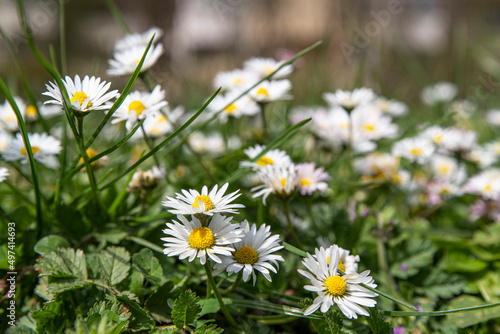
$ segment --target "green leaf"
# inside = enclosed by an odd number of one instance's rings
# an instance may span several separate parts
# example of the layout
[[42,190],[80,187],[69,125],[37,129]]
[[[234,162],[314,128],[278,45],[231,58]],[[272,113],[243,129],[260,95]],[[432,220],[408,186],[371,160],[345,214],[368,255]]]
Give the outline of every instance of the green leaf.
[[60,301],[56,301],[45,304],[42,310],[37,310],[32,313],[32,318],[36,321],[37,325],[37,332],[52,334],[50,333],[60,333],[67,325],[67,319],[66,315],[64,311],[64,303]]
[[420,268],[424,267],[432,263],[436,248],[428,239],[408,239],[401,245],[395,245],[392,252],[397,256],[397,260],[392,262],[390,271],[393,276],[403,279],[413,276],[420,272]]
[[194,334],[219,334],[223,333],[224,330],[220,328],[219,328],[214,324],[206,325],[206,324],[195,330]]
[[128,325],[128,320],[131,315],[125,307],[121,304],[114,301],[102,301],[95,303],[92,307],[88,312],[85,320],[88,327],[91,328],[94,324],[98,324],[105,316],[109,320],[118,323],[126,322]]
[[167,300],[173,297],[172,292],[174,288],[174,283],[171,281],[167,281],[154,292],[147,300],[145,304],[147,309],[152,313],[155,318],[158,318],[164,321],[170,320],[171,311],[170,305],[168,305]]
[[430,275],[426,277],[423,282],[423,287],[416,287],[415,291],[428,297],[432,299],[439,298],[450,298],[458,294],[463,291],[466,286],[466,282],[458,275],[451,275],[437,269],[430,271]]
[[109,247],[104,250],[102,254],[99,258],[101,266],[101,271],[104,277],[112,286],[117,284],[124,280],[128,275],[130,268],[130,254],[125,248],[121,247]]
[[220,310],[220,306],[216,298],[209,298],[211,299],[206,299],[200,300],[200,303],[202,307],[199,317],[203,316],[203,315],[212,313],[216,313]]
[[84,252],[81,250],[75,250],[71,248],[60,248],[55,251],[44,255],[38,259],[35,266],[36,270],[40,272],[40,276],[48,276],[66,278],[74,278],[87,279],[87,272],[85,256]]
[[37,334],[36,331],[35,331],[30,328],[29,327],[16,325],[17,326],[12,326],[4,333],[9,334]]
[[393,333],[393,331],[391,325],[387,322],[385,320],[382,316],[380,312],[374,307],[372,308],[368,308],[368,311],[370,315],[369,317],[366,317],[366,319],[370,328],[374,334],[389,334]]
[[163,277],[163,270],[158,260],[150,249],[144,248],[140,252],[133,255],[132,260],[137,269],[153,283],[157,284],[160,283]]
[[[321,334],[328,334],[330,333],[335,334],[339,334],[344,333],[343,328],[343,317],[341,313],[337,311],[330,310],[326,313],[321,313],[321,317],[315,317],[314,319],[310,319],[312,324],[317,332]],[[305,299],[299,302],[300,305],[304,311],[311,305],[313,304],[313,300],[309,298],[305,298]]]
[[192,325],[199,316],[199,314],[201,311],[201,307],[198,298],[195,293],[190,290],[187,290],[183,293],[175,300],[174,307],[171,314],[174,325],[178,328],[181,329],[188,325]]
[[34,251],[39,254],[44,254],[52,252],[57,250],[57,248],[69,248],[70,246],[69,242],[67,241],[63,238],[59,236],[55,235],[51,235],[43,238],[39,241],[38,241],[34,247]]
[[153,328],[156,322],[152,318],[136,301],[125,295],[116,296],[117,300],[127,307],[131,315],[130,322],[130,328],[137,331],[140,330],[148,330]]
[[[462,313],[457,313],[451,314],[446,316],[446,322],[449,323],[454,324],[460,328],[463,328],[475,325],[480,323],[484,323],[491,319],[497,318],[499,314],[498,308],[487,308],[489,309],[484,309]],[[456,298],[451,301],[448,305],[449,309],[463,308],[467,307],[484,305],[485,303],[483,300],[477,297],[467,295],[463,295]],[[500,300],[496,300],[497,303]]]
[[481,271],[485,269],[488,265],[488,263],[477,259],[468,252],[457,250],[455,250],[446,254],[441,262],[441,267],[447,271],[454,272],[476,273]]

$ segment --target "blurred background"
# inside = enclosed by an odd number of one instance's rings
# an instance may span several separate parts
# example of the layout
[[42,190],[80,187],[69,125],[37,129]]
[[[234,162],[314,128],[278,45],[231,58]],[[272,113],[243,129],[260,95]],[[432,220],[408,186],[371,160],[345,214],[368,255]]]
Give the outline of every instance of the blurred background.
[[[318,0],[312,1],[268,0],[193,0],[159,1],[116,0],[116,4],[123,14],[126,22],[132,32],[143,32],[154,25],[166,31],[161,40],[165,47],[165,54],[151,72],[167,91],[167,98],[172,105],[183,104],[190,108],[198,107],[201,101],[213,92],[212,81],[217,72],[241,67],[244,60],[251,57],[264,56],[284,59],[319,40],[323,41],[322,45],[295,64],[297,69],[291,79],[294,85],[295,104],[322,103],[321,92],[338,89],[350,89],[363,85],[373,88],[377,93],[412,103],[419,103],[420,88],[437,81],[450,81],[458,85],[461,97],[469,99],[481,106],[495,107],[491,97],[498,93],[500,86],[499,39],[500,5],[499,1],[434,0]],[[68,75],[97,75],[113,82],[113,88],[124,88],[127,77],[108,77],[105,72],[115,41],[125,35],[103,0],[60,0],[65,2]],[[12,41],[16,49],[16,55],[29,75],[35,91],[44,92],[44,85],[50,78],[35,60],[23,39],[14,0],[0,0],[0,26]],[[51,44],[58,51],[59,37],[59,0],[25,0],[39,48],[48,56]],[[11,87],[21,89],[14,66],[4,44],[0,41],[0,74],[8,80]]]

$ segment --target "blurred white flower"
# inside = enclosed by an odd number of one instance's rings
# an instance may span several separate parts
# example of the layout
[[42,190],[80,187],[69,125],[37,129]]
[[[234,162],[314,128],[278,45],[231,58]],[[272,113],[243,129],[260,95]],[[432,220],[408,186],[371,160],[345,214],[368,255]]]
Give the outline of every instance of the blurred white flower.
[[384,97],[379,97],[374,101],[374,105],[381,111],[386,114],[388,114],[395,117],[406,115],[408,112],[408,106],[403,102],[398,101],[393,99],[390,100]]
[[[240,162],[240,167],[251,167],[255,171],[261,170],[263,168],[268,165],[279,166],[284,166],[289,165],[292,163],[290,158],[284,150],[274,149],[269,151],[255,162],[245,161]],[[266,147],[262,145],[255,145],[255,146],[248,148],[243,151],[248,157],[248,158],[253,159],[259,155]]]
[[486,115],[486,119],[489,124],[496,126],[500,126],[500,110],[492,109],[493,110],[489,110]]
[[259,75],[252,71],[240,69],[235,69],[235,70],[224,72],[219,72],[215,77],[213,81],[213,85],[216,89],[220,87],[225,91],[231,91],[235,90],[241,92],[249,88],[258,82],[260,79]]
[[158,84],[151,92],[144,92],[136,91],[129,93],[121,105],[113,114],[111,124],[115,124],[124,121],[126,122],[126,129],[129,131],[136,125],[138,121],[146,117],[152,113],[157,112],[162,108],[169,104],[164,100],[165,96],[165,93]]
[[481,195],[485,199],[500,200],[500,169],[495,168],[484,171],[470,178],[463,188],[463,192]]
[[295,165],[297,174],[297,177],[299,181],[298,188],[301,195],[312,195],[316,191],[324,192],[328,187],[327,183],[322,181],[331,179],[330,178],[329,174],[325,172],[323,166],[316,169],[315,162],[309,163],[300,163]]
[[151,38],[154,36],[153,44],[158,42],[161,38],[163,34],[163,30],[159,28],[155,27],[151,27],[150,29],[143,33],[135,33],[126,35],[125,37],[117,41],[114,48],[115,51],[124,51],[136,47],[141,47],[146,48]]
[[411,162],[415,162],[421,164],[426,163],[434,152],[435,148],[431,141],[421,138],[416,138],[408,138],[397,142],[393,145],[392,152],[394,156],[402,157],[407,159]]
[[346,91],[337,89],[335,93],[327,92],[323,93],[323,99],[332,107],[336,107],[340,106],[349,112],[355,108],[359,106],[365,105],[370,103],[374,101],[377,96],[372,90],[368,88],[363,87],[361,88],[357,88],[352,91]]
[[230,92],[224,96],[220,95],[216,96],[213,101],[209,104],[208,109],[215,113],[224,108],[219,115],[219,119],[224,122],[230,117],[239,118],[243,116],[251,116],[257,114],[260,110],[260,108],[256,102],[251,98],[247,95],[241,97],[234,102],[231,102],[241,94],[238,92]]
[[452,101],[456,97],[458,90],[455,84],[448,82],[439,82],[435,84],[424,88],[421,93],[421,98],[424,103],[425,104],[430,106],[435,105],[439,103],[447,103]]
[[371,106],[361,106],[354,109],[350,114],[353,134],[354,138],[358,139],[358,141],[376,141],[383,138],[395,138],[398,134],[398,126],[392,123],[391,117],[384,115],[377,109]]
[[[60,141],[53,137],[44,133],[34,133],[28,135],[34,159],[49,168],[55,169],[60,165],[55,155],[59,154],[62,149]],[[3,150],[1,154],[4,160],[9,161],[19,161],[23,164],[27,164],[29,160],[27,151],[24,145],[23,139],[20,133],[18,133],[15,138],[11,140],[8,147]]]
[[[110,68],[105,72],[109,75],[115,76],[132,74],[142,58],[147,46],[136,46],[120,51],[115,51],[113,55],[113,59],[109,59],[108,62]],[[141,73],[154,66],[163,53],[163,46],[161,43],[156,45],[151,45],[140,71]]]
[[[0,104],[0,130],[15,132],[19,130],[18,125],[17,118],[15,113],[8,100],[5,100],[4,104]],[[25,117],[26,113],[26,104],[20,97],[14,96],[14,100],[22,116]]]
[[291,82],[286,79],[282,80],[268,81],[267,80],[262,82],[250,91],[249,96],[253,98],[256,102],[269,102],[281,100],[286,100],[294,98],[289,94],[292,87]]
[[9,175],[8,169],[3,167],[0,167],[0,182],[2,182],[7,179],[7,178]]
[[[252,58],[244,62],[244,69],[251,72],[256,74],[260,80],[261,79],[270,74],[279,68],[285,61],[278,61],[274,59],[270,58],[266,58],[256,57],[257,58]],[[283,78],[287,76],[293,72],[293,68],[291,64],[285,66],[273,75],[271,79],[278,79]]]

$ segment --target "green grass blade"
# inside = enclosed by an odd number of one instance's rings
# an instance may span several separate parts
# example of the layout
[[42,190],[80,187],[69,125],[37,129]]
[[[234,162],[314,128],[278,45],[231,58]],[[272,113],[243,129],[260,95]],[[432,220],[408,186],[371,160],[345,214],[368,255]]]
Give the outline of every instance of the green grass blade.
[[420,312],[396,311],[381,311],[382,314],[386,316],[395,316],[393,317],[402,316],[442,316],[455,313],[464,312],[475,311],[483,309],[498,307],[500,306],[500,303],[494,303],[492,304],[484,305],[457,309],[442,311],[424,311]]
[[5,97],[9,102],[16,115],[26,151],[29,161],[30,169],[32,177],[33,184],[35,196],[35,201],[37,221],[36,232],[37,239],[42,236],[43,223],[41,203],[42,199],[41,191],[40,190],[38,174],[30,142],[29,143],[28,133],[21,113],[12,95],[5,84],[1,77],[0,79],[0,89]]
[[221,89],[220,87],[191,118],[187,121],[173,133],[159,144],[152,150],[150,151],[143,157],[131,166],[124,172],[115,178],[111,181],[101,187],[101,189],[106,188],[126,175],[162,148],[178,135],[194,121],[206,108],[217,95]]
[[121,12],[114,2],[113,0],[105,0],[106,4],[111,12],[115,20],[121,28],[125,34],[130,34],[130,30],[127,25],[125,21]]

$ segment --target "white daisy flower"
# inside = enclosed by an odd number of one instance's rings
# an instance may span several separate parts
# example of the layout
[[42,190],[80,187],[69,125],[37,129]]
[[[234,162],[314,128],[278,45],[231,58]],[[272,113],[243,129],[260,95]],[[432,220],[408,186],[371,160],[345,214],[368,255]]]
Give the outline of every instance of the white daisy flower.
[[12,139],[13,138],[11,134],[7,132],[4,132],[0,130],[0,153],[4,151],[9,145]]
[[316,169],[315,162],[310,163],[301,163],[295,165],[299,182],[298,187],[299,191],[303,196],[307,195],[311,195],[317,190],[323,193],[328,187],[327,183],[321,181],[329,180],[330,178],[329,174],[325,172],[323,167]]
[[223,111],[219,115],[219,119],[224,122],[228,119],[228,117],[240,118],[243,116],[251,116],[259,113],[260,109],[258,105],[253,99],[248,96],[244,96],[240,98],[234,102],[229,103],[241,94],[238,92],[231,92],[224,96],[220,95],[216,96],[213,101],[209,104],[208,109],[213,112],[217,112],[223,108]]
[[[255,162],[245,161],[240,162],[240,167],[252,167],[253,171],[257,171],[268,165],[279,166],[283,166],[291,164],[292,162],[290,158],[284,150],[274,149],[269,151]],[[263,145],[256,145],[242,151],[247,155],[248,158],[253,159],[259,155],[266,147]]]
[[350,117],[346,110],[340,107],[336,107],[327,111],[325,110],[318,110],[313,116],[311,122],[311,129],[312,133],[324,141],[325,145],[333,148],[339,150],[344,146],[349,144],[350,140]]
[[[220,132],[217,132],[209,134],[205,134],[201,132],[196,132],[191,134],[188,138],[188,142],[192,149],[196,152],[200,153],[205,152],[209,152],[215,154],[223,154],[226,150],[224,138]],[[236,136],[232,136],[227,139],[228,143],[228,150],[235,150],[241,146],[241,140]]]
[[[13,109],[8,100],[4,100],[6,101],[0,105],[0,130],[15,132],[19,130],[17,119],[17,117]],[[15,96],[14,100],[17,106],[23,117],[25,117],[26,107],[24,100],[19,97]]]
[[255,72],[241,69],[236,69],[231,71],[223,72],[218,73],[215,77],[213,83],[214,88],[222,87],[223,90],[227,91],[231,91],[236,90],[241,92],[249,88],[261,79],[259,77]]
[[[110,87],[111,83],[107,83],[99,78],[85,76],[82,81],[78,75],[75,75],[74,81],[67,75],[63,81],[72,105],[73,110],[75,110],[84,113],[94,110],[102,110],[109,109],[110,105],[106,102],[118,96],[118,90],[107,92]],[[59,88],[56,84],[49,82],[50,86],[46,85],[48,91],[41,94],[51,97],[54,100],[48,100],[43,104],[54,104],[63,106],[63,99]]]
[[300,274],[311,280],[312,285],[303,286],[306,290],[315,292],[319,295],[314,301],[312,305],[305,310],[304,315],[310,315],[320,308],[321,312],[326,313],[335,303],[348,319],[357,318],[357,314],[368,316],[369,314],[364,307],[374,307],[377,302],[371,298],[377,297],[377,294],[361,286],[361,283],[365,284],[370,287],[375,288],[374,280],[370,275],[368,270],[359,274],[355,273],[340,275],[337,271],[339,267],[340,255],[339,246],[333,245],[328,251],[323,248],[315,249],[315,257],[308,253],[306,258],[301,262],[309,271],[297,270]]
[[[49,168],[55,169],[60,165],[55,155],[59,154],[62,149],[60,141],[53,137],[44,133],[34,133],[28,135],[34,159]],[[19,132],[14,139],[10,142],[9,146],[2,151],[2,156],[5,161],[19,161],[23,164],[27,164],[29,160],[27,152],[24,145],[23,138]]]
[[424,103],[425,104],[430,106],[435,105],[439,103],[447,103],[453,100],[456,96],[458,92],[457,86],[452,83],[448,82],[439,82],[433,85],[428,86],[423,89],[421,94],[421,98]]
[[459,173],[459,170],[463,170],[463,166],[459,167],[457,160],[451,157],[443,155],[434,155],[430,162],[431,168],[433,173],[438,179],[443,180],[448,180],[454,177]]
[[434,152],[434,145],[428,140],[421,138],[410,138],[404,139],[394,144],[392,150],[392,155],[405,158],[412,162],[415,162],[421,164],[425,163],[431,156]]
[[139,33],[129,34],[124,37],[116,42],[114,49],[116,51],[124,51],[139,46],[145,49],[154,34],[154,37],[153,43],[157,43],[163,35],[163,30],[157,27],[153,27],[143,33]]
[[249,96],[253,98],[256,102],[269,102],[281,100],[286,100],[294,98],[289,94],[292,87],[290,80],[282,79],[284,80],[266,81],[268,80],[262,82],[250,91]]
[[475,146],[471,147],[470,151],[464,155],[464,159],[472,162],[478,165],[482,168],[489,167],[497,161],[498,157],[496,153],[479,146],[475,145]]
[[381,111],[385,114],[388,114],[395,117],[406,115],[408,112],[408,107],[405,103],[392,99],[388,99],[384,97],[379,97],[374,101],[374,105]]
[[491,169],[482,172],[470,178],[463,188],[463,191],[469,193],[481,195],[485,199],[500,200],[500,169]]
[[500,157],[500,140],[496,140],[496,141],[489,142],[484,145],[485,150],[486,150],[493,153],[498,157]]
[[226,270],[229,275],[242,271],[243,275],[243,281],[247,282],[251,274],[254,286],[256,282],[256,276],[255,271],[259,271],[271,283],[270,271],[277,273],[277,270],[272,264],[279,268],[278,261],[284,261],[283,256],[271,254],[283,248],[280,244],[279,235],[271,235],[270,227],[263,224],[258,229],[255,223],[250,227],[247,220],[244,220],[240,227],[243,232],[241,241],[237,242],[233,244],[234,250],[230,256],[221,256],[222,262],[214,265],[214,275]]
[[449,107],[449,111],[455,113],[459,116],[465,118],[469,118],[477,109],[477,105],[471,101],[467,100],[459,100],[452,102]]
[[349,112],[355,108],[359,106],[368,104],[374,101],[376,97],[376,95],[371,89],[362,87],[364,88],[357,88],[352,91],[346,91],[337,89],[335,93],[327,92],[322,95],[324,100],[332,107],[336,107],[340,106]]
[[[151,112],[143,123],[143,127],[145,132],[148,137],[155,138],[163,137],[174,129],[174,125],[180,118],[184,113],[184,109],[182,106],[178,106],[172,110],[167,109],[165,113],[160,111]],[[135,140],[143,137],[142,131],[137,131],[132,138]]]
[[[260,79],[270,74],[280,67],[285,61],[278,61],[274,59],[270,58],[266,58],[256,57],[257,58],[252,58],[244,62],[244,69],[251,72],[255,73]],[[283,78],[289,75],[294,70],[291,64],[285,66],[273,75],[272,79],[278,79]]]
[[271,194],[281,197],[286,198],[293,194],[298,189],[299,181],[294,164],[290,164],[288,165],[267,165],[258,171],[258,174],[263,184],[251,189],[253,193],[252,198],[263,196],[263,203],[266,204],[267,197]]
[[395,138],[398,133],[398,126],[392,123],[392,118],[383,114],[377,109],[372,106],[361,106],[354,109],[351,113],[351,121],[353,134],[354,138],[361,138],[370,141],[375,141],[384,138]]
[[151,92],[145,92],[135,91],[130,93],[125,99],[121,105],[112,116],[113,118],[110,124],[115,124],[119,122],[125,121],[126,129],[129,131],[136,125],[138,121],[146,117],[153,112],[157,112],[162,108],[168,105],[168,102],[164,101],[165,93],[158,84]]
[[363,176],[362,181],[366,182],[383,181],[394,181],[394,179],[397,175],[400,162],[400,158],[386,153],[374,152],[355,160],[354,165],[355,170]]
[[458,150],[458,148],[461,137],[460,132],[456,131],[455,129],[445,128],[435,125],[437,126],[432,126],[424,130],[419,136],[420,138],[424,138],[432,141],[437,148],[439,152],[446,153]]
[[486,121],[490,124],[494,126],[500,126],[500,110],[492,109],[493,110],[489,110],[486,115]]
[[63,108],[61,106],[53,105],[44,105],[40,103],[36,107],[33,105],[29,105],[26,109],[26,118],[31,121],[36,121],[39,117],[39,112],[43,118],[46,119],[51,118],[55,116],[63,114],[64,112]]
[[8,169],[3,167],[0,167],[0,182],[2,182],[7,179],[7,178],[9,175]]
[[[359,255],[350,255],[350,251],[342,248],[336,245],[332,245],[325,247],[326,254],[330,254],[332,248],[336,247],[338,248],[339,256],[338,269],[346,274],[353,274],[358,272],[358,263],[360,259]],[[327,264],[330,265],[330,257],[327,257]]]
[[242,194],[238,190],[225,196],[223,195],[227,189],[229,184],[225,183],[219,190],[216,184],[209,193],[207,186],[203,186],[201,193],[195,190],[191,189],[188,191],[181,189],[182,194],[176,193],[176,199],[166,196],[167,201],[162,202],[162,205],[175,209],[168,211],[174,214],[184,215],[189,214],[193,215],[197,214],[212,215],[216,213],[239,213],[235,210],[239,208],[244,208],[244,205],[238,204],[229,204]]
[[[109,75],[115,76],[132,74],[135,70],[143,55],[146,50],[147,45],[145,46],[137,46],[121,51],[114,52],[113,59],[109,59],[108,62],[110,68],[105,72]],[[162,43],[156,45],[152,45],[148,51],[141,69],[141,73],[154,66],[164,51]]]
[[172,237],[165,237],[160,239],[166,242],[164,252],[168,256],[179,256],[180,261],[186,258],[191,262],[196,258],[199,258],[202,265],[206,264],[207,256],[218,264],[222,262],[218,255],[230,256],[234,250],[231,244],[241,241],[240,234],[243,232],[239,229],[239,225],[230,223],[232,217],[225,217],[219,214],[215,214],[211,219],[207,226],[203,226],[197,218],[193,216],[191,221],[187,220],[184,216],[178,214],[177,218],[180,222],[175,221],[166,224],[168,228],[162,231],[166,234]]

